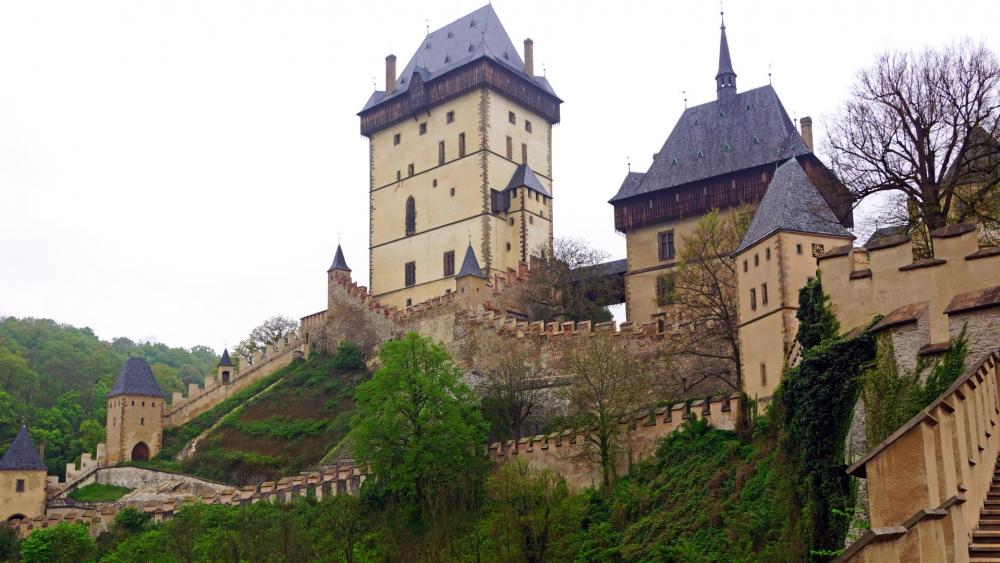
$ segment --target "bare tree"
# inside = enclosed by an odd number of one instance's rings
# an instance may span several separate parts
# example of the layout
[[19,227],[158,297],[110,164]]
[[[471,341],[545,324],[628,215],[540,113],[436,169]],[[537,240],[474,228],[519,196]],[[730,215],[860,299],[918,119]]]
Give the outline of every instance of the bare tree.
[[570,415],[584,423],[589,430],[584,435],[582,455],[590,461],[600,465],[604,490],[607,490],[616,476],[616,464],[620,451],[621,418],[635,414],[649,404],[652,378],[645,355],[633,346],[630,339],[617,339],[606,333],[596,333],[591,338],[580,339],[569,352],[567,366],[570,383],[561,390],[568,402]]
[[523,288],[523,298],[529,317],[533,320],[551,321],[562,318],[576,321],[589,320],[596,322],[611,320],[611,315],[605,306],[599,304],[614,289],[605,276],[601,276],[598,267],[607,257],[605,253],[592,247],[584,240],[573,238],[556,238],[552,246],[539,249],[539,255],[532,259],[530,275]]
[[901,193],[905,198],[905,214],[911,224],[931,231],[950,223],[971,221],[995,225],[999,222],[997,187],[1000,170],[996,137],[1000,120],[1000,65],[994,53],[981,43],[976,44],[966,41],[938,50],[926,50],[920,53],[886,53],[879,56],[873,66],[860,72],[850,98],[828,131],[834,170],[858,201],[870,195],[883,192]]
[[666,288],[662,288],[660,298],[667,304],[666,327],[671,333],[668,341],[674,354],[693,360],[684,363],[689,367],[684,386],[689,389],[709,379],[715,379],[735,390],[739,390],[741,380],[738,329],[738,297],[736,263],[731,255],[738,247],[752,214],[748,209],[741,208],[725,214],[713,211],[701,218],[690,235],[682,237],[678,266],[675,271],[667,274]]
[[249,338],[256,342],[260,347],[273,346],[294,332],[298,327],[298,322],[292,319],[278,315],[265,321],[251,331]]

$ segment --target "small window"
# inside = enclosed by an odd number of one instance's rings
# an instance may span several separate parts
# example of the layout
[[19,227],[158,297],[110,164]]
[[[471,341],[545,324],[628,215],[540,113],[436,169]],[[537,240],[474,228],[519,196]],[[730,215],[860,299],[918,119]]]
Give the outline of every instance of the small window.
[[506,138],[506,155],[509,160],[513,160],[513,141],[512,137],[508,136]]
[[401,180],[401,172],[402,171],[398,170],[396,172],[396,179],[397,181]]
[[444,276],[451,276],[455,274],[455,255],[454,251],[449,251],[444,253],[443,258],[443,266]]
[[749,261],[745,260],[743,262],[743,271],[746,272],[748,271],[748,262]]
[[406,301],[406,307],[410,307],[412,304],[412,298],[407,298]]
[[131,406],[135,406],[135,401],[133,401],[135,400],[131,401]]
[[451,188],[450,189],[450,196],[453,197],[455,196],[455,188],[453,187]]
[[762,305],[767,307],[768,303],[768,288],[766,283],[761,284],[761,297]]
[[25,480],[23,479],[17,479],[16,481],[15,490],[17,493],[21,493],[25,492]]
[[516,124],[516,116],[514,112],[510,111],[508,117],[510,123],[512,124]]
[[408,165],[408,176],[413,176],[415,173],[415,165],[411,163],[411,164]]
[[522,163],[527,164],[528,158],[528,149],[527,144],[523,143],[522,143],[521,147],[522,159]]
[[459,157],[464,157],[466,154],[466,141],[465,132],[459,134],[458,141],[458,145]]
[[142,407],[145,407],[145,401],[142,401],[141,404]]
[[765,251],[765,258],[766,260],[770,260],[771,258],[771,250],[770,248],[766,248]]
[[405,208],[405,232],[407,236],[415,235],[416,225],[416,218],[415,201],[413,197],[409,196],[406,201]]
[[797,254],[801,255],[803,252],[802,245],[801,243],[797,243],[796,246],[796,250]]
[[401,141],[401,135],[400,133],[396,133],[393,137],[393,144],[395,145],[399,145]]
[[657,332],[662,334],[665,330],[665,321],[661,318],[662,319],[657,319]]
[[525,120],[525,131],[529,133],[532,133],[532,125],[531,121],[527,120]]
[[426,122],[422,122],[419,126],[419,134],[422,135],[426,134],[427,130],[427,124]]
[[756,254],[754,256],[754,263],[755,267],[759,266],[759,256],[760,255]]
[[432,179],[432,187],[436,188],[438,184],[438,182],[436,178],[434,179]]
[[751,288],[750,291],[750,306],[752,311],[755,311],[757,309],[756,290],[755,288]]
[[673,294],[675,286],[675,281],[673,273],[669,273],[658,276],[656,280],[656,295],[657,305],[661,307],[673,303]]
[[439,142],[438,151],[438,157],[439,165],[443,165],[445,163],[446,155],[445,143],[443,140]]
[[767,379],[766,364],[762,363],[760,365],[760,379],[762,388],[767,386]]
[[511,252],[512,246],[510,242],[507,242],[506,245],[506,249],[509,253],[510,250]]
[[416,271],[415,266],[415,262],[406,262],[404,269],[405,281],[405,286],[408,287],[415,285]]
[[761,144],[760,143],[759,137],[755,136],[754,136],[752,140],[752,144],[755,145]]
[[514,225],[515,221],[514,217],[510,217],[509,220],[509,225],[512,226]]
[[533,224],[533,216],[531,215],[529,215],[529,224]]
[[674,235],[673,230],[671,230],[658,233],[658,255],[660,260],[671,260],[675,258]]
[[140,418],[140,425],[144,425],[144,418]]
[[446,115],[446,122],[449,123],[453,123],[455,118],[454,111],[448,111]]

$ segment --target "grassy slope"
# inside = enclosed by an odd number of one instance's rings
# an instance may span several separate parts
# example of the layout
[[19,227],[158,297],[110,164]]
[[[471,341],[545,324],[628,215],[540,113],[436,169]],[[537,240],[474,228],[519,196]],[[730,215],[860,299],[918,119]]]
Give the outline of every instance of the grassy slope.
[[[212,479],[238,484],[243,484],[275,479],[315,467],[324,455],[346,435],[353,408],[354,383],[367,374],[356,372],[341,373],[333,367],[333,359],[323,355],[314,355],[307,360],[295,362],[275,375],[282,380],[271,389],[227,415],[219,426],[204,438],[193,457],[183,464],[184,471]],[[211,425],[206,419],[204,429]]]
[[132,490],[128,488],[111,485],[107,485],[94,483],[72,491],[69,496],[74,500],[81,501],[104,502],[109,502],[117,500]]

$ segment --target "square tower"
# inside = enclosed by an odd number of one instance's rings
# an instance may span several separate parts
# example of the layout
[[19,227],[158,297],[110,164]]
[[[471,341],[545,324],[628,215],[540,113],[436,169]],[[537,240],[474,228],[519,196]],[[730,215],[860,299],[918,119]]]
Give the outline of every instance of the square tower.
[[471,242],[487,276],[526,263],[552,242],[552,126],[559,122],[560,101],[545,78],[533,74],[533,41],[525,40],[523,62],[490,4],[428,34],[397,78],[395,56],[386,57],[386,90],[374,92],[360,114],[362,134],[370,140],[370,282],[372,294],[383,303],[401,308],[453,291],[463,250]]
[[106,431],[107,465],[114,465],[121,462],[134,461],[145,461],[155,456],[162,447],[162,423],[165,396],[159,387],[148,363],[142,358],[130,357],[123,366],[112,389],[108,394]]

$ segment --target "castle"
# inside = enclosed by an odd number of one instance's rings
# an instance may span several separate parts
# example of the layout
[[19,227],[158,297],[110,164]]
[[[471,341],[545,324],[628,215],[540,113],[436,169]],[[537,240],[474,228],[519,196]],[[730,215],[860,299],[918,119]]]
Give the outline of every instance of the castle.
[[[988,489],[972,461],[991,466],[1000,448],[994,428],[1000,408],[994,351],[1000,326],[1000,248],[979,246],[974,225],[954,225],[932,232],[934,257],[915,261],[908,236],[882,237],[855,248],[850,194],[814,153],[810,118],[801,119],[797,130],[771,85],[739,92],[724,23],[721,28],[715,100],[685,109],[646,173],[629,172],[612,200],[616,229],[626,236],[627,258],[609,272],[623,276],[627,323],[531,322],[522,311],[519,292],[530,272],[531,258],[551,243],[553,234],[552,133],[562,103],[544,77],[534,76],[533,42],[526,39],[521,57],[489,5],[428,34],[398,77],[394,55],[387,56],[385,90],[374,92],[358,116],[369,143],[370,202],[369,287],[358,285],[339,244],[327,273],[327,308],[301,318],[299,330],[284,342],[235,367],[225,351],[217,375],[167,402],[143,359],[128,359],[108,397],[107,439],[94,458],[85,453],[80,468],[68,467],[66,483],[49,480],[48,487],[59,492],[118,462],[148,459],[159,452],[163,429],[183,424],[234,392],[299,357],[349,339],[368,350],[411,330],[441,341],[466,367],[475,368],[469,345],[482,335],[537,344],[538,353],[555,359],[560,342],[606,332],[657,352],[669,343],[672,304],[667,290],[685,240],[700,217],[713,210],[755,209],[749,228],[732,255],[736,268],[742,390],[765,406],[787,367],[798,362],[797,329],[798,290],[818,272],[845,333],[884,315],[875,329],[891,335],[901,369],[946,350],[948,340],[965,326],[970,336],[970,373],[955,385],[955,399],[934,404],[934,421],[961,414],[947,429],[963,438],[934,434],[933,422],[913,424],[854,464],[852,471],[871,480],[873,522],[895,527],[896,540],[928,522],[909,518],[917,510],[949,511],[942,490],[982,500]],[[737,403],[731,393],[717,394],[704,400],[680,402],[628,420],[629,459],[640,458],[663,436],[690,418],[707,418],[720,427],[732,429]],[[0,517],[45,515],[45,468],[23,429],[0,463],[0,505],[17,509]],[[572,432],[487,446],[494,461],[516,456],[562,471],[577,485],[587,485],[593,476],[561,454],[576,443]],[[902,499],[880,480],[916,457],[928,468],[910,476],[908,491],[922,494]],[[980,506],[971,502],[954,529],[966,534]],[[944,451],[958,467],[930,475]],[[229,494],[227,502],[254,496]],[[21,496],[6,501],[9,489]],[[904,437],[912,447],[899,449]]]

